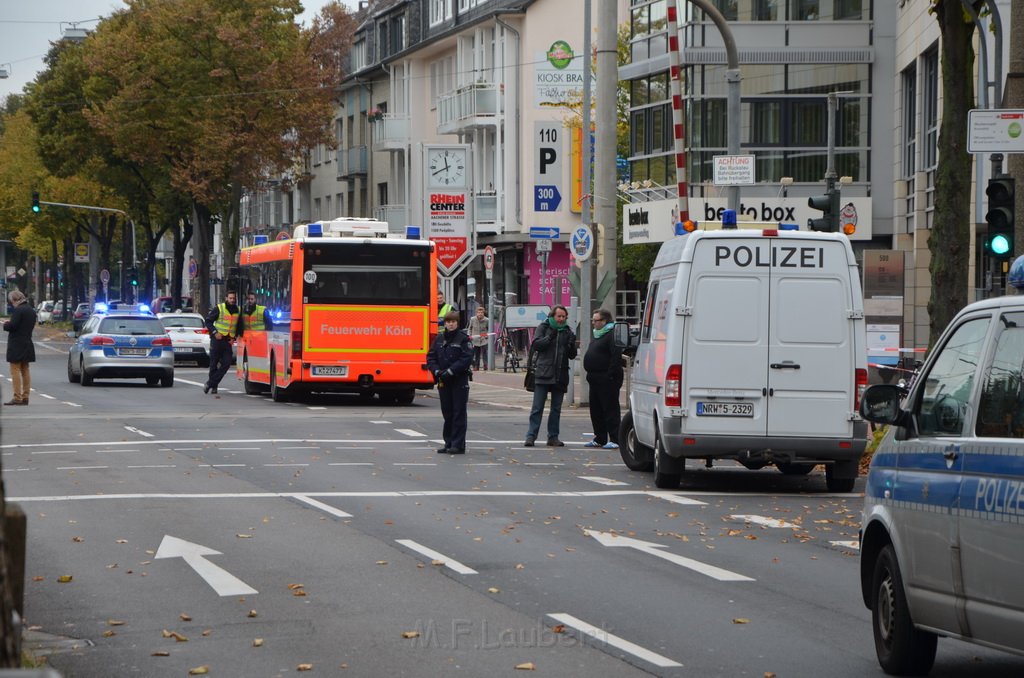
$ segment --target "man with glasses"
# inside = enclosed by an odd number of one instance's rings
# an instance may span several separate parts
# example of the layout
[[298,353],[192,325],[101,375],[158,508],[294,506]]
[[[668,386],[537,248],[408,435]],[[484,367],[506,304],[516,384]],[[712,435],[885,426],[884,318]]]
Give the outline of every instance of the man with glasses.
[[614,341],[614,324],[612,315],[607,309],[599,309],[592,314],[592,339],[582,361],[590,391],[590,401],[589,406],[594,438],[583,446],[589,448],[617,449],[620,420],[619,394],[623,381],[622,350]]

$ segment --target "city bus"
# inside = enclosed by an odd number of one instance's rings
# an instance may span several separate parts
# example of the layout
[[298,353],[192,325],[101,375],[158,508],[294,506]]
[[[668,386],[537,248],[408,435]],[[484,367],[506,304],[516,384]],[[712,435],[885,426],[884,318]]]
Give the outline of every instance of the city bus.
[[295,226],[292,239],[262,242],[241,249],[239,261],[239,305],[245,307],[250,291],[267,311],[264,329],[246,329],[237,344],[237,374],[247,394],[268,393],[278,403],[295,394],[316,392],[355,393],[369,399],[375,394],[385,402],[408,404],[414,400],[416,389],[433,389],[433,379],[426,367],[426,354],[436,334],[437,256],[431,241],[388,233],[388,224],[374,220],[345,218]]

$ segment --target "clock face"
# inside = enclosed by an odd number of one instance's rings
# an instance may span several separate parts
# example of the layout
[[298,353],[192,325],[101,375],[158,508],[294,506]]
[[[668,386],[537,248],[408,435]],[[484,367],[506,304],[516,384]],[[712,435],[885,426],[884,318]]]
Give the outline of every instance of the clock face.
[[461,187],[466,185],[466,152],[461,149],[442,149],[431,152],[428,158],[428,182],[433,187]]

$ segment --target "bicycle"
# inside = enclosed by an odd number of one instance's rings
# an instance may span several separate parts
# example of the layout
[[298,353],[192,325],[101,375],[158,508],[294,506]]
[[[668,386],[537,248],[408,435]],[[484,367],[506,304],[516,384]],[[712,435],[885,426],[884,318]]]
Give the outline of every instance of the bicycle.
[[516,347],[509,332],[507,327],[503,326],[497,338],[498,350],[502,352],[503,356],[503,370],[508,373],[511,367],[512,373],[516,373],[520,366],[520,358]]

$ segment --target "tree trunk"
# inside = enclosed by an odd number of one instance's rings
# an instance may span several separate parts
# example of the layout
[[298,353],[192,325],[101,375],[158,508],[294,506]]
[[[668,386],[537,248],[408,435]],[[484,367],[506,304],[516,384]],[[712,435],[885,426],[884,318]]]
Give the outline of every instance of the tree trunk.
[[210,261],[210,250],[209,246],[211,225],[211,214],[208,207],[194,200],[193,208],[195,227],[195,240],[193,248],[198,264],[197,280],[198,284],[198,293],[193,300],[193,304],[196,311],[203,314],[207,313],[210,307],[209,289]]
[[941,36],[942,111],[938,142],[938,162],[935,181],[935,204],[934,219],[929,241],[931,256],[929,267],[932,280],[931,294],[928,304],[930,327],[930,345],[934,346],[940,334],[952,318],[967,302],[970,232],[971,158],[966,149],[967,113],[974,105],[974,52],[972,43],[974,26],[965,13],[960,0],[937,0],[934,5]]
[[[174,230],[174,239],[173,270],[170,275],[171,283],[171,294],[174,309],[182,307],[184,257],[187,246],[193,236],[193,224],[191,219],[185,219],[182,228]],[[197,307],[198,300],[193,299],[193,305]]]

